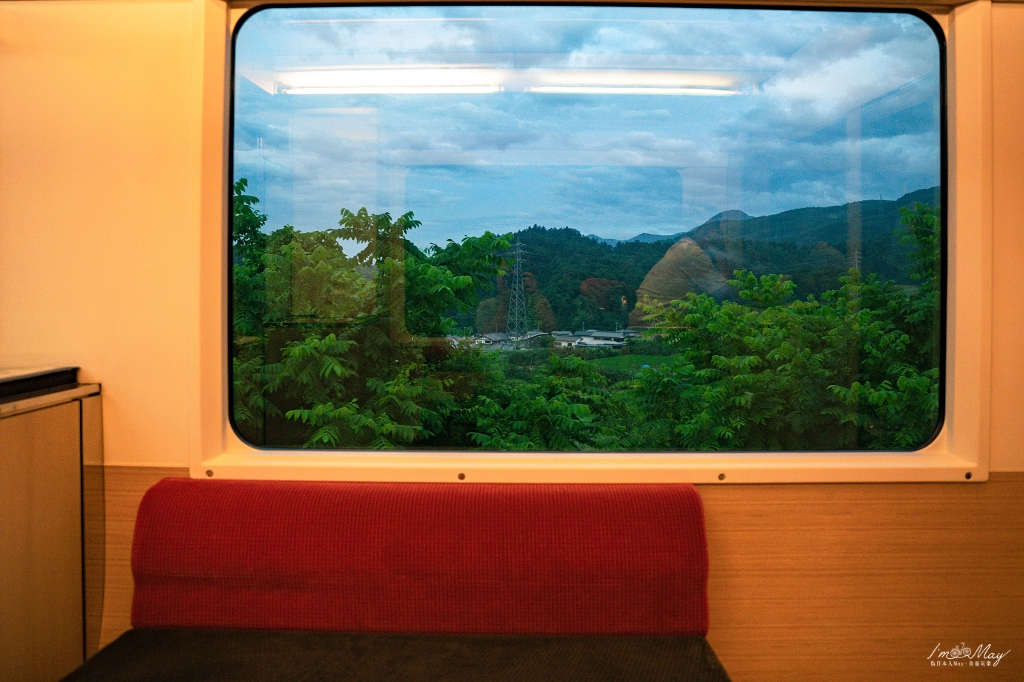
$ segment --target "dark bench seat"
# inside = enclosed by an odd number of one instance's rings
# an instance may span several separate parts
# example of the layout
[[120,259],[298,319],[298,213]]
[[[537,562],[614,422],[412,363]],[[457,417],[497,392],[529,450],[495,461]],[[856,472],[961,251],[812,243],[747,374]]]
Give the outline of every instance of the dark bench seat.
[[133,627],[66,679],[70,681],[325,680],[589,680],[728,680],[706,640],[708,561],[702,504],[695,488],[688,485],[548,485],[279,482],[165,479],[148,491],[139,508],[133,546]]
[[728,678],[704,637],[551,636],[421,635],[327,633],[276,631],[143,628],[131,630],[96,655],[64,682],[369,682],[411,680],[431,682],[726,682]]

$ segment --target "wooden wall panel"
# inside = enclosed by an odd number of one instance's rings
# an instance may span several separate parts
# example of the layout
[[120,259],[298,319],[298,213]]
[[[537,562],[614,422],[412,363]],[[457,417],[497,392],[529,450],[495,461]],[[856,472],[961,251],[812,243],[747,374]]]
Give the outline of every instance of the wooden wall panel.
[[102,620],[106,563],[105,556],[106,527],[104,504],[105,495],[104,484],[102,412],[102,396],[94,395],[81,399],[81,440],[83,533],[85,604],[85,655],[90,658],[99,648]]
[[[710,559],[711,642],[735,682],[825,680],[930,680],[946,672],[930,667],[927,657],[939,642],[945,649],[961,643],[991,643],[993,652],[1011,650],[996,669],[962,671],[964,675],[987,680],[1024,680],[1024,473],[994,473],[986,484],[700,485],[707,517]],[[107,580],[102,641],[109,642],[130,626],[130,543],[135,514],[144,490],[164,476],[187,476],[185,468],[108,467],[106,471],[107,501]]]
[[153,484],[166,477],[188,477],[188,468],[106,466],[104,471],[106,528],[106,543],[105,548],[106,562],[103,617],[99,646],[105,646],[131,627],[130,617],[133,588],[130,564],[132,539],[136,514],[143,495]]
[[996,670],[969,670],[988,680],[1024,680],[1024,473],[1002,473],[981,484],[877,484],[700,486],[707,517],[710,558],[711,643],[736,682],[751,680],[933,680],[938,672],[926,659],[936,645],[992,643],[993,650],[1012,650]]

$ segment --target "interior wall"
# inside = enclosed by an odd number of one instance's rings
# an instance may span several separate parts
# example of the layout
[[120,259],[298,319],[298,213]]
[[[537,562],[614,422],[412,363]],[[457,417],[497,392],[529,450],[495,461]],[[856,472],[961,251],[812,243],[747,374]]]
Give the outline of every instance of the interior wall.
[[[699,486],[706,513],[710,565],[709,594],[711,625],[708,638],[734,682],[789,682],[819,680],[910,682],[948,676],[991,680],[1024,681],[1024,608],[1024,473],[993,473],[988,481],[978,487],[945,483],[896,483]],[[937,645],[946,650],[963,642],[975,647],[991,643],[992,652],[1010,652],[996,669],[935,669],[927,659]]]
[[[203,53],[205,0],[113,2],[0,0],[0,253],[0,366],[81,365],[83,380],[103,383],[106,459],[108,465],[187,466],[199,434],[200,278],[200,178],[203,150]],[[1017,419],[1016,407],[1024,402],[1024,309],[1019,296],[1018,273],[1024,271],[1024,240],[1017,217],[1024,214],[1024,73],[1021,69],[1024,5],[996,3],[993,7],[994,185],[994,293],[991,471],[1024,471],[1024,420]]]
[[[107,501],[107,587],[102,636],[106,642],[127,627],[131,588],[128,560],[135,510],[144,490],[163,475],[185,475],[194,443],[200,330],[199,197],[202,138],[203,1],[0,1],[0,366],[81,365],[83,380],[103,383]],[[1024,476],[1007,473],[981,485],[915,484],[720,486],[701,488],[707,510],[712,562],[712,642],[736,679],[923,679],[936,671],[918,666],[919,647],[931,640],[986,639],[999,648],[1024,611],[1020,578]],[[1018,281],[1024,269],[1024,92],[1024,4],[998,4],[993,7],[994,226],[991,471],[1024,472],[1024,422],[1017,413],[1024,400],[1024,311]],[[1021,666],[1010,666],[1023,643],[1018,640],[1000,672],[986,679],[1020,679]]]
[[102,383],[107,464],[188,465],[191,403],[195,403],[193,350],[198,344],[198,162],[193,151],[198,145],[195,105],[201,90],[193,71],[196,49],[193,38],[194,2],[176,2],[0,2],[0,366],[80,365],[82,381]]
[[991,442],[991,471],[1024,471],[1024,421],[1019,414],[1024,401],[1024,306],[1021,295],[1024,270],[1024,155],[1024,61],[1024,4],[997,3],[992,5],[993,79],[993,292]]

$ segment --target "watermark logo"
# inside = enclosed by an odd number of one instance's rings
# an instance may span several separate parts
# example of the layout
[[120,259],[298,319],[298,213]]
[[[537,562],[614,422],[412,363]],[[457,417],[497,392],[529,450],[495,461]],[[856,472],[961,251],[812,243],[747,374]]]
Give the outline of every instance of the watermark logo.
[[1008,654],[1010,650],[1000,653],[992,651],[992,644],[980,644],[973,648],[967,646],[964,642],[944,650],[940,641],[935,647],[927,659],[932,667],[997,667],[1002,659]]

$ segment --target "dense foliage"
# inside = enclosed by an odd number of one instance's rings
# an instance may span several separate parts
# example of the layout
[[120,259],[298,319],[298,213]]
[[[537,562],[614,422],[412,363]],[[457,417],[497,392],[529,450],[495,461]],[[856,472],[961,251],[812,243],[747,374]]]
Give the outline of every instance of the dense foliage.
[[[533,283],[530,305],[531,319],[539,330],[613,329],[627,326],[629,314],[636,304],[636,291],[652,267],[662,258],[677,236],[667,241],[624,241],[613,245],[588,236],[572,228],[547,228],[536,225],[515,234],[525,247],[527,276]],[[722,223],[710,222],[688,233],[710,258],[716,270],[727,278],[738,268],[758,274],[786,273],[794,283],[796,295],[802,298],[813,293],[816,297],[833,288],[852,264],[847,255],[851,251],[847,226],[847,207],[802,209],[770,217],[755,218],[732,224],[733,232],[721,229]],[[907,266],[910,246],[901,242],[893,228],[899,224],[900,205],[917,196],[938,196],[935,190],[922,190],[897,201],[863,201],[860,270],[877,274],[880,280],[912,285]],[[474,323],[478,332],[504,330],[506,311],[501,307],[508,294],[498,281],[497,290],[486,302],[481,315],[459,319],[464,327]],[[733,300],[739,300],[731,290],[716,295]]]
[[[912,449],[924,443],[936,427],[939,413],[940,295],[939,211],[919,203],[901,213],[912,288],[831,263],[832,287],[800,285],[795,276],[736,269],[728,297],[693,294],[664,305],[641,305],[651,331],[625,351],[646,359],[641,365],[621,360],[618,351],[533,350],[488,352],[473,348],[459,333],[482,315],[492,325],[500,307],[512,235],[487,234],[420,250],[406,236],[418,223],[411,212],[399,217],[342,210],[338,228],[305,233],[288,226],[265,234],[265,219],[241,179],[235,186],[233,245],[233,382],[235,423],[246,440],[269,447],[448,448],[499,450],[830,450],[876,448]],[[518,234],[531,254],[532,305],[543,314],[542,297],[562,327],[620,320],[635,303],[635,288],[668,245],[636,242],[609,246],[569,231],[534,227]],[[547,252],[577,239],[588,244],[572,262],[553,263]],[[770,248],[797,256],[809,248],[774,244]],[[618,267],[619,254],[628,254],[631,267]],[[347,255],[342,245],[355,242],[358,253]]]

